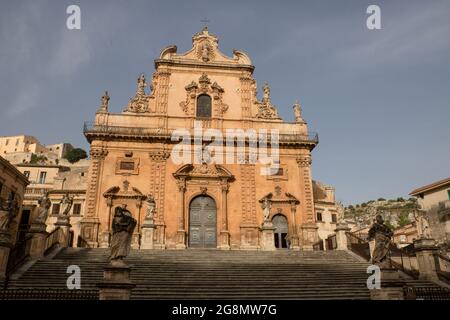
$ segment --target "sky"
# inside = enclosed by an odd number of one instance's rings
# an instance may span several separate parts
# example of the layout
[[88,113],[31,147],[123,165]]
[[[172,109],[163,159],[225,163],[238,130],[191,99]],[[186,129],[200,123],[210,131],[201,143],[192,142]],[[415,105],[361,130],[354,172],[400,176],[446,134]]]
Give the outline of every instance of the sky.
[[[314,179],[335,186],[337,199],[347,204],[358,203],[381,197],[387,198],[406,197],[415,188],[450,176],[450,1],[395,0],[391,1],[363,0],[279,1],[129,1],[1,0],[0,7],[0,136],[21,134],[34,135],[44,144],[67,142],[87,150],[89,146],[82,133],[83,121],[92,121],[104,91],[109,90],[111,111],[120,112],[134,94],[138,75],[143,72],[149,80],[154,70],[153,61],[164,47],[174,44],[180,53],[190,49],[192,35],[201,30],[206,20],[210,32],[218,36],[220,50],[231,57],[233,49],[240,49],[249,54],[256,68],[254,74],[261,94],[261,85],[267,81],[271,88],[271,99],[285,120],[293,121],[292,104],[299,99],[310,130],[319,132],[320,143],[313,152],[312,174]],[[68,30],[66,8],[74,3],[81,8],[81,30]],[[369,30],[365,22],[369,16],[366,11],[369,5],[378,5],[381,10],[381,30]]]

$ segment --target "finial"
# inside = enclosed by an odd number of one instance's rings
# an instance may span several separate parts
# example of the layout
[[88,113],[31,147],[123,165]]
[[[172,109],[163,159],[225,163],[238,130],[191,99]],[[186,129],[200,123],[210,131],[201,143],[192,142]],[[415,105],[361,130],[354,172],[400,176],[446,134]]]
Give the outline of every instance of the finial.
[[209,19],[205,18],[200,21],[201,22],[205,25],[204,26],[202,30],[202,32],[206,33],[208,32],[208,28],[207,24],[211,21]]
[[110,98],[108,94],[108,91],[105,91],[105,94],[102,96],[101,101],[101,105],[98,111],[99,112],[108,112],[109,102]]
[[302,117],[302,112],[300,104],[298,100],[297,99],[293,106],[295,117],[295,121],[298,122],[304,122],[303,118]]
[[270,88],[268,83],[266,81],[263,86],[263,102],[267,103],[270,102]]
[[145,95],[145,88],[147,84],[146,83],[145,75],[142,73],[139,77],[137,81],[137,95]]

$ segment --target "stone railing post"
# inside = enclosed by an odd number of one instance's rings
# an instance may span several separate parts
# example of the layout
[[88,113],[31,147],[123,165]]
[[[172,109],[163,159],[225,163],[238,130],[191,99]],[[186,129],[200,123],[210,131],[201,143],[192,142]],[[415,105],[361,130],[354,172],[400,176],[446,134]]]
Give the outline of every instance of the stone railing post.
[[274,230],[276,229],[273,225],[271,221],[265,221],[261,227],[260,229],[261,233],[261,237],[260,244],[261,250],[268,251],[272,251],[276,250],[275,246],[274,235]]
[[37,222],[32,224],[28,233],[32,235],[30,250],[30,257],[33,259],[39,259],[43,257],[45,251],[46,241],[48,233],[46,231],[46,224],[41,222]]
[[347,237],[346,233],[350,231],[350,228],[345,224],[338,224],[335,230],[336,235],[337,249],[338,250],[346,250],[348,249],[347,242]]
[[6,277],[6,273],[8,264],[8,260],[10,251],[13,245],[11,239],[10,233],[8,231],[0,230],[0,284],[1,286],[4,282]]
[[69,220],[68,216],[59,215],[57,219],[55,226],[56,228],[60,228],[59,238],[58,242],[61,247],[69,247],[70,243],[70,228],[72,227]]
[[419,271],[419,278],[432,281],[440,280],[438,276],[437,271],[439,271],[438,248],[436,244],[434,239],[421,238],[414,241],[414,245]]

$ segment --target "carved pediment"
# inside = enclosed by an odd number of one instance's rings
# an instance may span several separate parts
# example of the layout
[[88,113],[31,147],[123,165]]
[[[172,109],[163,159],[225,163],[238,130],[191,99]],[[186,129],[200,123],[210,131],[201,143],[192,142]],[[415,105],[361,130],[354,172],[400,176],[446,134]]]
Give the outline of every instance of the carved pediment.
[[167,47],[162,50],[160,56],[160,60],[172,60],[185,61],[190,63],[194,62],[202,64],[216,63],[225,64],[240,65],[251,66],[252,64],[251,60],[245,52],[238,50],[233,50],[233,57],[228,57],[219,50],[218,45],[218,37],[210,33],[207,27],[204,27],[201,31],[195,34],[192,38],[192,48],[185,53],[177,54],[177,47],[173,45]]
[[133,187],[129,188],[129,182],[124,180],[123,185],[121,189],[119,186],[114,186],[110,188],[105,192],[104,191],[103,196],[106,198],[111,198],[115,199],[122,198],[129,198],[145,200],[147,197],[137,188]]
[[283,203],[294,204],[296,205],[300,203],[300,202],[296,197],[291,194],[286,192],[287,193],[281,193],[280,195],[272,194],[274,193],[269,193],[259,200],[260,203],[263,203],[266,199],[270,200],[271,203]]
[[231,180],[235,178],[230,171],[222,166],[215,164],[209,164],[204,163],[196,165],[189,164],[185,165],[180,168],[173,174],[175,178],[207,178],[222,179]]

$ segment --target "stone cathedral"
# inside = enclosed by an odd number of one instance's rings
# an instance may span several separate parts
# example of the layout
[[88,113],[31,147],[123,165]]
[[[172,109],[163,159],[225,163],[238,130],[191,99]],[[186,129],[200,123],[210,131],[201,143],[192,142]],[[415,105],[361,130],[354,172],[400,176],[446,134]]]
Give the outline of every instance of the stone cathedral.
[[[198,248],[241,249],[262,249],[264,240],[264,222],[270,222],[275,248],[288,248],[294,250],[311,250],[320,237],[316,218],[310,154],[318,142],[317,134],[309,132],[298,102],[293,107],[295,122],[282,121],[270,96],[270,89],[267,83],[262,86],[261,99],[253,75],[254,67],[250,58],[244,51],[234,50],[231,58],[219,50],[217,38],[205,28],[192,37],[192,50],[179,54],[176,46],[167,46],[154,62],[155,69],[150,82],[143,74],[138,78],[136,93],[120,113],[110,112],[108,92],[104,95],[94,121],[85,124],[84,133],[90,144],[91,164],[89,170],[85,214],[81,224],[80,238],[84,247],[109,247],[111,235],[111,224],[116,206],[126,207],[137,221],[132,243],[133,248],[175,249]],[[253,130],[258,133],[264,130],[278,132],[278,158],[275,169],[269,174],[262,174],[262,168],[274,165],[249,161],[249,152],[244,152],[243,162],[195,161],[181,164],[174,160],[172,151],[181,142],[173,137],[175,131],[180,130],[193,134],[189,144],[194,145],[194,130],[211,130],[225,133],[227,129]],[[252,138],[246,137],[243,148],[248,151]],[[189,149],[194,155],[196,148]],[[237,147],[231,151],[237,153]]]

